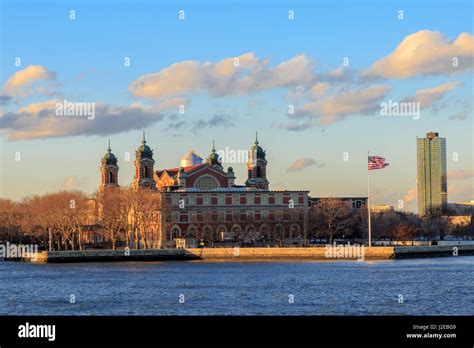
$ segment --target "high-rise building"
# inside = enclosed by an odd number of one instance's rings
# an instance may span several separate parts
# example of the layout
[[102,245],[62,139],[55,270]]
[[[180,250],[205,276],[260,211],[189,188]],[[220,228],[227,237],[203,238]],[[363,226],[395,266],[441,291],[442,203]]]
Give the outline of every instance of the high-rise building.
[[440,138],[438,132],[428,132],[426,138],[417,138],[417,175],[418,197],[418,212],[420,216],[445,213],[447,206],[447,173],[446,150],[446,138]]

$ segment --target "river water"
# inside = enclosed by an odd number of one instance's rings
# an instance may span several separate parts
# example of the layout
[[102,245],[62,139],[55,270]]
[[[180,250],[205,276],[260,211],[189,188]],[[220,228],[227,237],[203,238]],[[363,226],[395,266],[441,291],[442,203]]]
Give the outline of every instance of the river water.
[[0,315],[444,315],[474,315],[474,257],[460,257],[368,262],[345,261],[317,262],[246,262],[216,263],[199,261],[185,262],[146,262],[59,264],[45,264],[41,265],[0,261]]

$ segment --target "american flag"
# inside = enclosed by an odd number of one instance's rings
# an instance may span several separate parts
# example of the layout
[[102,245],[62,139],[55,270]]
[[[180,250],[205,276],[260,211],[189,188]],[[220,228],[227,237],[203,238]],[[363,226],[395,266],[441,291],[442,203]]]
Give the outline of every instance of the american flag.
[[368,170],[382,169],[389,165],[389,164],[385,162],[385,158],[378,156],[369,156],[368,159]]

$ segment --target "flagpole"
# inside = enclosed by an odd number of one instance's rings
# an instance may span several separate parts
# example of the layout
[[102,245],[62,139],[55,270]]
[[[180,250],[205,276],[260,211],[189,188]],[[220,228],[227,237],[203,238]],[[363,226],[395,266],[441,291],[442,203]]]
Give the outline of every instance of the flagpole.
[[[367,195],[367,200],[368,220],[368,244],[370,248],[372,244],[371,237],[371,223],[370,204],[370,171],[367,164],[367,170],[368,174],[367,176],[368,180]],[[368,158],[370,153],[368,150]],[[367,158],[367,162],[368,164],[368,160]]]

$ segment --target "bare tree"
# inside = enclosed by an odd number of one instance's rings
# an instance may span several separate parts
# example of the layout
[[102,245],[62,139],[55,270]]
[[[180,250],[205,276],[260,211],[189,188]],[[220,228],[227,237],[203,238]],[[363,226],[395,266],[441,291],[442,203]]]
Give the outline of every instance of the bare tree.
[[413,246],[413,239],[416,233],[416,228],[408,223],[404,222],[401,222],[394,227],[393,231],[393,235],[396,239],[401,241],[406,242],[411,240]]
[[116,250],[116,244],[121,232],[127,229],[129,207],[126,194],[121,188],[115,187],[107,189],[102,192],[97,193],[97,199],[100,205],[100,223],[106,235],[104,239],[110,241],[112,250]]
[[329,244],[333,243],[334,238],[344,233],[350,233],[353,223],[353,216],[350,208],[349,203],[336,198],[328,198],[326,199],[322,199],[319,203],[312,206],[310,212],[312,222],[315,226],[316,234],[323,235],[329,238]]

